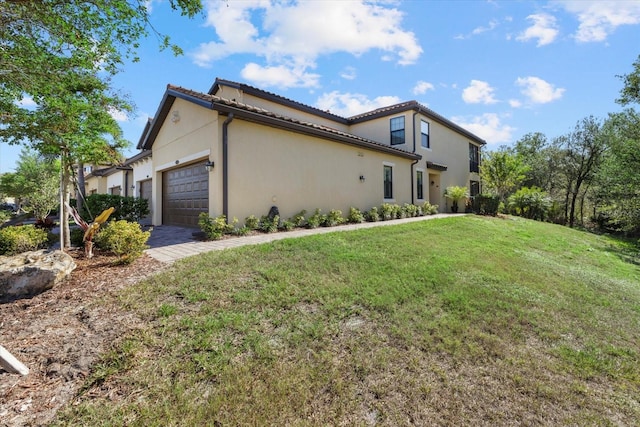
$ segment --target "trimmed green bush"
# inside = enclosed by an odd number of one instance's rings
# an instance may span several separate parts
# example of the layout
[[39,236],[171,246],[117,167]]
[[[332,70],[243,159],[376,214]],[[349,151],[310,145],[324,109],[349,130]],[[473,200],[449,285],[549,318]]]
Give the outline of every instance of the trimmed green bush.
[[500,202],[499,196],[495,195],[487,194],[480,194],[473,197],[472,208],[473,213],[480,215],[487,215],[496,216],[498,213]]
[[303,210],[298,213],[289,219],[294,225],[296,227],[301,227],[305,225],[305,216],[307,212],[306,210]]
[[365,217],[363,213],[357,208],[353,207],[350,207],[349,214],[347,218],[347,222],[350,223],[355,223],[355,224],[364,222],[365,221]]
[[40,249],[47,246],[48,240],[48,234],[46,230],[37,228],[32,225],[25,225],[23,226],[12,226],[0,229],[0,255],[13,255],[24,252]]
[[123,220],[107,222],[106,226],[102,227],[96,236],[95,240],[99,247],[112,252],[119,257],[119,263],[128,264],[139,258],[147,247],[146,243],[150,236],[150,231],[142,231],[138,222],[131,222]]
[[438,213],[438,205],[433,205],[428,202],[425,201],[422,206],[422,210],[425,216],[426,215],[433,215]]
[[378,208],[374,206],[370,210],[366,212],[365,216],[367,221],[370,222],[376,222],[380,220],[380,215],[378,211]]
[[212,240],[219,240],[225,234],[232,233],[235,229],[235,224],[239,221],[235,217],[231,223],[227,223],[226,217],[225,215],[221,215],[215,218],[210,217],[206,212],[200,213],[198,222],[200,229],[204,232],[207,239]]
[[75,227],[77,228],[71,228],[70,231],[70,243],[74,246],[76,246],[81,247],[83,244],[83,240],[85,232],[83,229],[79,228]]
[[325,215],[321,213],[321,208],[320,210],[319,208],[315,210],[314,214],[309,217],[306,224],[308,228],[312,229],[316,228],[320,226],[326,222],[326,217]]
[[334,210],[336,209],[329,211],[329,212],[324,218],[323,226],[328,227],[332,227],[337,226],[342,224],[346,221],[345,220],[342,216],[342,211],[340,210]]
[[245,227],[246,227],[250,230],[254,230],[258,229],[260,220],[256,217],[257,216],[251,215],[245,218]]
[[279,226],[280,219],[279,215],[275,215],[271,218],[268,216],[262,216],[258,228],[259,230],[265,233],[273,233],[277,231]]
[[295,225],[293,221],[291,220],[285,220],[283,221],[282,221],[279,227],[280,230],[285,231],[290,231],[294,229],[295,227]]

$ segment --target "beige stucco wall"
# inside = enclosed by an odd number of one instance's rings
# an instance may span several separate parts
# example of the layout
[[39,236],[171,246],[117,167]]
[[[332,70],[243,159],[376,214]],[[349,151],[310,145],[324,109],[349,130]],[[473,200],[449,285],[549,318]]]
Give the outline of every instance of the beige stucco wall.
[[96,194],[107,194],[107,181],[105,177],[96,176],[93,176],[85,178],[85,193],[87,196],[91,194],[95,191]]
[[140,192],[139,187],[140,181],[143,181],[152,177],[153,171],[153,163],[152,158],[153,157],[149,156],[142,159],[131,164],[133,170],[132,174],[133,178],[132,184],[135,185],[135,192],[131,196],[139,197]]
[[[152,221],[154,225],[162,224],[162,172],[196,162],[204,162],[209,158],[221,166],[222,160],[221,148],[219,148],[217,142],[219,137],[218,116],[217,112],[180,99],[176,99],[153,144],[153,164],[152,168],[153,186],[152,190],[153,210]],[[209,200],[214,206],[221,205],[221,195],[214,191],[214,187],[210,180],[209,190]],[[209,174],[211,180],[221,180],[221,167],[217,167]],[[174,112],[178,114],[179,120],[175,120]],[[212,151],[212,147],[217,148]]]
[[[470,180],[479,181],[479,175],[469,172],[469,147],[470,139],[458,133],[436,121],[421,114],[414,115],[412,110],[399,114],[395,114],[356,124],[351,127],[352,133],[386,144],[390,144],[390,119],[401,116],[405,116],[405,144],[393,146],[408,151],[413,151],[413,139],[415,134],[416,153],[422,155],[422,160],[416,165],[415,170],[424,168],[425,191],[424,200],[434,202],[440,206],[440,212],[448,211],[447,199],[443,196],[447,186],[466,186],[468,189]],[[426,149],[421,146],[421,136],[420,123],[423,120],[429,123],[430,149]],[[427,160],[448,166],[447,171],[440,171],[428,170],[426,166]],[[433,179],[429,179],[430,173]],[[433,186],[430,181],[434,181]]]
[[[229,126],[229,215],[241,220],[250,215],[266,215],[272,205],[277,206],[282,217],[286,219],[304,209],[310,214],[318,207],[325,213],[332,209],[340,209],[346,217],[351,205],[364,211],[383,203],[383,162],[393,163],[393,182],[394,198],[391,202],[402,204],[411,202],[410,160],[386,154],[255,124],[236,119]],[[212,215],[221,214],[221,207],[213,206]],[[362,174],[366,178],[363,183],[359,178]]]

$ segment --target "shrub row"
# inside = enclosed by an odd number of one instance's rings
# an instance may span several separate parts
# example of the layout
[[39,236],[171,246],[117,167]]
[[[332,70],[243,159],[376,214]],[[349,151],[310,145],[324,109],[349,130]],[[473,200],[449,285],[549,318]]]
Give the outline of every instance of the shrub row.
[[437,214],[438,206],[426,202],[421,205],[407,204],[401,205],[385,203],[378,207],[373,207],[365,213],[354,207],[350,208],[348,215],[344,217],[341,210],[331,210],[327,213],[323,213],[321,209],[316,209],[313,214],[307,216],[307,211],[303,210],[288,219],[282,220],[278,214],[262,216],[259,220],[254,214],[245,218],[245,226],[236,229],[237,218],[233,218],[229,223],[224,215],[213,218],[206,213],[201,213],[199,217],[199,225],[208,240],[219,240],[225,235],[245,235],[253,231],[260,231],[266,233],[272,233],[278,231],[289,231],[295,228],[300,228],[304,227],[312,229],[320,227],[332,227],[347,223],[374,222]]
[[124,220],[132,222],[137,222],[149,214],[149,208],[147,199],[132,197],[125,197],[117,195],[101,194],[92,194],[86,198],[83,209],[80,213],[83,219],[87,220],[89,218],[94,218],[106,209],[114,206],[115,210],[111,217],[112,220]]

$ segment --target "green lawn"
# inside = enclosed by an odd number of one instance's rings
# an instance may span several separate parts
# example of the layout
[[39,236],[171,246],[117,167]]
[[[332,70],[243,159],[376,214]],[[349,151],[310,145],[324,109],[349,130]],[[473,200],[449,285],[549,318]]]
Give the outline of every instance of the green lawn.
[[124,310],[137,312],[149,327],[121,340],[96,369],[76,403],[58,415],[59,425],[220,426],[245,425],[564,425],[635,425],[640,419],[640,259],[636,249],[610,238],[528,220],[466,216],[280,241],[269,244],[210,253],[178,262],[172,269],[126,291],[118,300]]

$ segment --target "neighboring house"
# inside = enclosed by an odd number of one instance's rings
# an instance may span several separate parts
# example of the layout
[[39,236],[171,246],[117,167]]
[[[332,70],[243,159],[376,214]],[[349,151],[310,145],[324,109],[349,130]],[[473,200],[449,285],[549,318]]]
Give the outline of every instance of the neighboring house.
[[440,205],[440,211],[446,211],[444,189],[451,185],[468,186],[471,192],[479,191],[478,167],[483,140],[415,101],[398,104],[348,118],[341,117],[244,84],[217,79],[208,94],[168,85],[154,119],[148,123],[138,145],[139,149],[153,152],[151,179],[152,190],[153,224],[196,226],[199,213],[206,212],[213,216],[222,214],[242,220],[249,215],[264,216],[274,204],[285,219],[304,209],[311,213],[316,207],[326,212],[338,208],[346,215],[351,205],[365,211],[384,202],[401,204],[429,202]]
[[152,172],[151,151],[145,150],[130,158],[125,160],[122,164],[98,168],[90,166],[85,167],[85,172],[90,171],[85,177],[85,191],[87,195],[96,194],[109,194],[125,196],[143,197],[147,199],[151,198],[150,188],[151,189],[150,181]]

